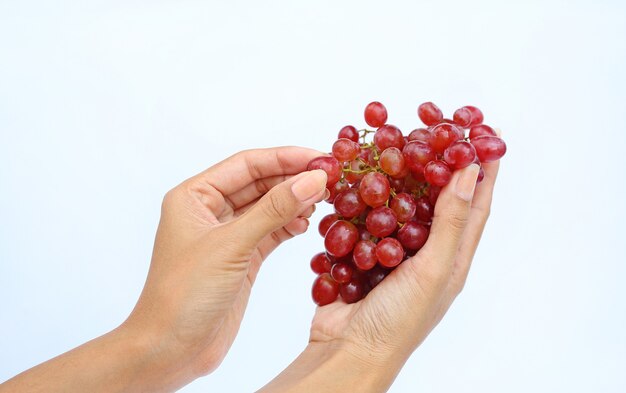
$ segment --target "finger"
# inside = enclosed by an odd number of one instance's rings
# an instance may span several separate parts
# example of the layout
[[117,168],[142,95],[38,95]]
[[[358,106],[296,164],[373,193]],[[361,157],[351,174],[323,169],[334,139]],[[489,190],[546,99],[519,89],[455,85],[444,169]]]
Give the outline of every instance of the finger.
[[456,172],[449,183],[441,192],[437,201],[429,237],[427,242],[417,255],[409,260],[414,266],[419,275],[426,279],[439,283],[448,282],[463,233],[466,227],[479,169],[478,165],[473,164],[468,167]]
[[499,161],[483,164],[485,176],[482,182],[477,185],[476,191],[473,199],[467,226],[463,235],[457,256],[453,274],[453,289],[457,292],[461,290],[465,282],[475,253],[477,248],[490,212],[490,208],[492,200],[493,191],[499,167]]
[[242,188],[227,196],[226,197],[234,208],[237,209],[246,205],[262,196],[275,186],[294,176],[292,175],[277,175],[258,179],[257,179],[246,185]]
[[316,150],[299,147],[288,146],[274,148],[249,150],[238,153],[217,164],[195,176],[192,180],[206,183],[215,188],[224,195],[229,195],[241,189],[256,180],[281,175],[294,175],[306,170],[307,165],[310,160],[324,154]]
[[327,177],[325,172],[321,170],[315,170],[300,174],[274,187],[232,223],[240,235],[242,243],[251,248],[255,247],[268,235],[289,223],[316,203],[322,200],[325,194]]

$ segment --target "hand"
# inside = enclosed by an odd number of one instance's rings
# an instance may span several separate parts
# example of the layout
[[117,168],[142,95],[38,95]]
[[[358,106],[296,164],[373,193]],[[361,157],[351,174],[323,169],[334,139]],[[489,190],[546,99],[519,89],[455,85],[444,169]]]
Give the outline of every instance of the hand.
[[484,164],[485,179],[475,187],[479,167],[473,165],[455,173],[449,185],[443,189],[438,199],[429,239],[423,248],[413,257],[402,263],[362,300],[353,304],[347,304],[339,300],[329,305],[318,308],[312,323],[309,345],[303,354],[284,372],[266,387],[267,391],[322,392],[339,391],[344,388],[362,392],[385,392],[409,356],[439,322],[463,287],[475,252],[488,216],[499,162]]
[[294,147],[252,150],[237,154],[177,186],[165,196],[150,269],[145,287],[135,308],[129,318],[118,328],[69,352],[29,370],[0,385],[0,392],[51,392],[172,391],[218,367],[232,343],[242,319],[251,289],[263,260],[281,243],[305,231],[315,203],[325,198],[327,176],[320,170],[302,173],[311,159],[323,154],[313,150]]

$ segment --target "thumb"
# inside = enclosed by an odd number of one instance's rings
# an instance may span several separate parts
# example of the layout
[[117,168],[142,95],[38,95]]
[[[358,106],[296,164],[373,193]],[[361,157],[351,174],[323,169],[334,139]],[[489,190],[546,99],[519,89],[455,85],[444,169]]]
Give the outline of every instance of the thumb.
[[324,197],[326,187],[327,175],[323,170],[313,170],[296,176],[275,186],[268,192],[253,206],[248,210],[236,221],[236,226],[240,227],[241,241],[253,248],[267,235],[288,224],[306,209],[318,202]]

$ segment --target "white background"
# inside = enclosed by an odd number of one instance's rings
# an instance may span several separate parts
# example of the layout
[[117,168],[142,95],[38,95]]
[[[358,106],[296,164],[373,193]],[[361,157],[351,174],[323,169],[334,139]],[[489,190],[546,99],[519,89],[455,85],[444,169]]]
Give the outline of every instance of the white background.
[[[235,152],[246,148],[292,144],[328,150],[339,128],[347,123],[363,127],[362,110],[367,102],[380,99],[389,108],[391,122],[408,131],[417,126],[416,105],[429,99],[449,114],[463,104],[475,104],[486,112],[486,123],[502,128],[509,150],[503,162],[491,218],[466,288],[445,319],[409,360],[391,392],[626,392],[626,267],[625,204],[626,4],[618,1],[465,2],[309,1],[0,1],[0,381],[115,327],[128,315],[142,287],[148,267],[162,195],[177,183]],[[308,266],[310,256],[323,246],[314,230],[282,247],[265,263],[238,338],[220,369],[182,389],[186,392],[224,391],[243,392],[259,388],[287,365],[305,346],[313,305],[309,293],[313,275]],[[329,206],[323,206],[312,221],[313,227]]]

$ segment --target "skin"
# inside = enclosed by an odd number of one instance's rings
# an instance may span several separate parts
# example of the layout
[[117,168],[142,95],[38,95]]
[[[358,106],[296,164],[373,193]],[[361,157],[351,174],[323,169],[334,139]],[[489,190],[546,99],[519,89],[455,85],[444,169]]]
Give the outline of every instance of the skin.
[[[189,179],[165,195],[150,268],[144,289],[131,315],[116,329],[69,352],[24,372],[0,385],[0,392],[97,392],[172,391],[216,369],[224,358],[238,331],[257,274],[265,258],[283,242],[306,231],[315,204],[327,196],[325,172],[321,171],[304,172],[309,161],[323,153],[297,146],[241,152]],[[450,184],[442,190],[436,208],[430,237],[423,249],[396,269],[362,301],[349,305],[339,301],[317,309],[311,328],[310,342],[300,356],[282,373],[260,391],[267,392],[334,392],[343,388],[361,392],[385,392],[410,355],[438,323],[462,288],[488,215],[498,163],[484,164],[485,180],[474,189],[478,167],[471,166],[455,174]]]

